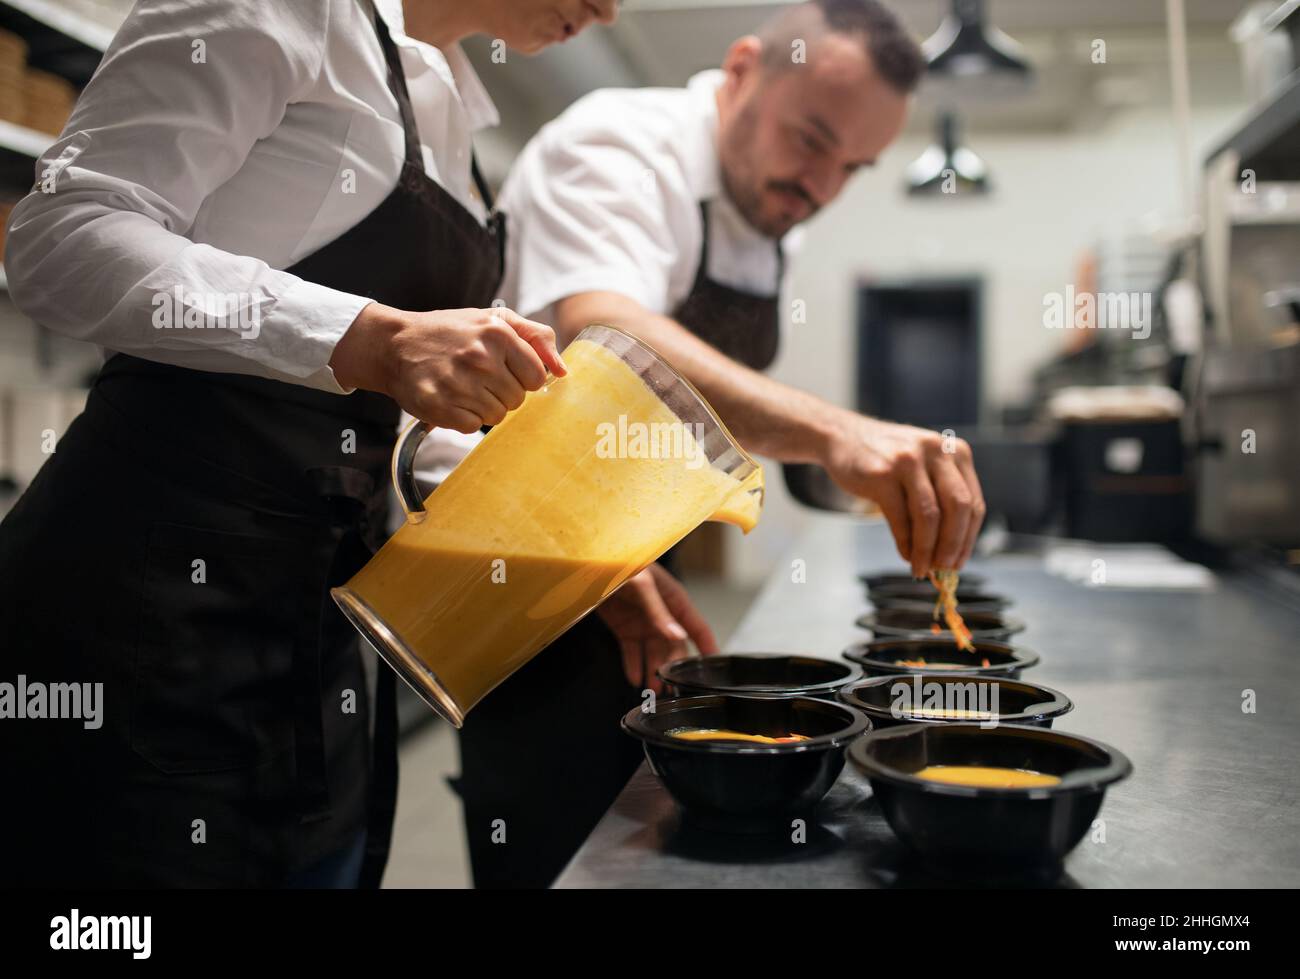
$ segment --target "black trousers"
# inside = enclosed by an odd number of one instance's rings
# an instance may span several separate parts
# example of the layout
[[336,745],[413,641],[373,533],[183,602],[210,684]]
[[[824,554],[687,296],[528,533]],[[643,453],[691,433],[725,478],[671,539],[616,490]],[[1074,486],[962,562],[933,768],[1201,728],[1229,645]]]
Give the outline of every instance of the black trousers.
[[456,785],[462,799],[474,884],[480,888],[545,888],[554,881],[623,788],[643,758],[640,744],[620,730],[620,717],[640,702],[640,690],[626,682],[617,640],[594,612],[566,633],[484,699],[468,716],[460,733],[461,775]]

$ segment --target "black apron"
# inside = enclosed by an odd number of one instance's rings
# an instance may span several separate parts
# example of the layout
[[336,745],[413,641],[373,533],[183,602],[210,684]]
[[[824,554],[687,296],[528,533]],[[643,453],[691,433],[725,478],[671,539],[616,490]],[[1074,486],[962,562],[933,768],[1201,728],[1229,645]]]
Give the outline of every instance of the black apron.
[[[714,280],[708,274],[710,229],[709,206],[706,200],[700,206],[703,230],[703,247],[691,292],[673,312],[673,318],[726,355],[755,370],[766,370],[775,360],[779,349],[780,331],[779,293],[766,295],[751,293]],[[774,244],[778,266],[778,290],[784,274],[784,256],[779,243]]]
[[[73,720],[0,720],[6,772],[3,838],[16,854],[0,863],[0,879],[47,886],[276,886],[367,835],[361,885],[377,887],[386,859],[396,795],[395,675],[380,661],[372,728],[359,638],[327,593],[358,570],[385,536],[390,456],[400,412],[390,399],[370,392],[336,395],[251,376],[193,371],[118,354],[104,364],[83,411],[0,528],[2,678],[103,684],[102,727],[90,730]],[[424,172],[419,139],[396,46],[377,12],[374,23],[405,132],[405,156],[398,184],[382,203],[356,226],[287,270],[301,278],[402,309],[427,310],[490,306],[502,272],[504,221],[498,213],[485,226]]]
[[[462,798],[474,882],[477,887],[549,887],[615,800],[644,757],[640,744],[620,731],[619,717],[641,702],[641,689],[626,682],[618,641],[594,612],[568,631],[497,688],[470,712],[460,733],[461,775],[452,783]],[[755,295],[713,280],[708,274],[709,215],[707,202],[701,204],[704,244],[692,289],[672,317],[727,355],[755,369],[765,369],[775,360],[779,338],[779,295]],[[672,550],[659,561],[672,570]],[[783,269],[781,250],[776,244],[779,268]]]

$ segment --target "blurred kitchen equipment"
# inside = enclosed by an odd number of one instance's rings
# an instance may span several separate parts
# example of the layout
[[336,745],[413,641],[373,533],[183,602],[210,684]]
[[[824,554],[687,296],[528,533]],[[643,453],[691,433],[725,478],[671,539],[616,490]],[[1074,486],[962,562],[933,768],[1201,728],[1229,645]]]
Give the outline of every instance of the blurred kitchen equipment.
[[1300,546],[1300,342],[1273,349],[1214,348],[1205,353],[1199,385],[1200,446],[1196,519],[1199,532],[1211,541],[1224,544],[1259,542],[1285,547]]
[[792,497],[798,502],[811,508],[840,512],[866,512],[866,502],[839,488],[833,481],[825,469],[814,464],[796,463],[782,463],[782,471],[785,484]]
[[1188,536],[1192,503],[1190,482],[1186,473],[1180,420],[1184,403],[1176,392],[1159,386],[1111,386],[1089,388],[1075,387],[1056,392],[1049,404],[1049,413],[1062,427],[1055,468],[1066,512],[1066,531],[1069,536],[1102,541],[1176,540]]
[[551,380],[494,428],[423,503],[411,467],[425,428],[414,423],[398,441],[393,460],[394,483],[409,519],[349,582],[331,593],[348,618],[428,704],[459,728],[466,713],[490,691],[619,587],[705,519],[728,520],[748,529],[757,521],[762,499],[762,470],[734,440],[699,393],[649,348],[621,330],[591,325],[564,351],[569,374]]
[[1237,46],[1246,98],[1251,104],[1258,104],[1274,93],[1293,68],[1292,40],[1285,31],[1278,30],[1272,25],[1271,16],[1280,10],[1275,0],[1266,0],[1246,6],[1230,27],[1230,36]]
[[[1192,408],[1189,428],[1196,455],[1197,494],[1195,524],[1199,536],[1219,545],[1265,544],[1284,548],[1300,546],[1300,333],[1296,318],[1300,281],[1295,258],[1300,252],[1300,74],[1295,72],[1207,157],[1204,170],[1206,224],[1203,245],[1207,308],[1214,326],[1187,382]],[[1300,4],[1279,6],[1277,24],[1294,33],[1300,24]]]
[[1173,590],[1204,591],[1214,588],[1214,576],[1206,567],[1181,558],[1161,545],[1121,544],[1102,544],[1084,541],[1063,541],[1050,543],[1044,555],[1044,567],[1047,572],[1070,582],[1087,587],[1108,589]]

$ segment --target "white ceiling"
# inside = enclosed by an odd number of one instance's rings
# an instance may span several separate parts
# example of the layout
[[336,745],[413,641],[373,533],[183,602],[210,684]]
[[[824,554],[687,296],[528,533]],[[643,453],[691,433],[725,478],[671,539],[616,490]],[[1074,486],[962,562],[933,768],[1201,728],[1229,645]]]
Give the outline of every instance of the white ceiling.
[[[1010,99],[965,92],[956,104],[967,132],[1009,131],[1050,132],[1092,125],[1111,112],[1131,106],[1166,105],[1169,99],[1164,0],[987,0],[989,21],[1022,43],[1036,70],[1032,88]],[[624,0],[616,26],[590,29],[582,36],[532,59],[512,55],[504,65],[490,63],[485,43],[472,41],[466,45],[502,112],[503,128],[490,142],[505,155],[580,95],[597,87],[646,84],[680,85],[697,69],[718,65],[730,41],[750,31],[784,3],[731,0]],[[1226,32],[1247,0],[1185,0],[1191,61],[1193,106],[1239,104],[1242,99],[1238,55]],[[934,32],[951,0],[886,0],[918,38]],[[130,0],[58,0],[62,4],[114,25],[129,8]],[[935,110],[950,101],[932,82],[923,86],[911,127],[929,130]],[[1107,63],[1098,66],[1090,60],[1093,40],[1106,41]]]
[[[974,131],[1004,130],[1053,131],[1092,124],[1100,115],[1133,105],[1168,104],[1165,0],[988,0],[989,21],[1022,43],[1037,72],[1031,88],[1011,99],[967,91],[956,102],[966,127]],[[592,87],[629,84],[680,85],[697,69],[718,65],[730,41],[750,31],[783,4],[711,0],[625,0],[615,27],[590,29],[584,36],[533,59],[515,59],[513,64],[484,67],[489,87],[502,105],[508,133],[528,131]],[[1186,0],[1193,104],[1236,103],[1241,100],[1240,69],[1227,29],[1245,4],[1239,0]],[[892,0],[891,5],[919,38],[934,32],[949,6],[948,0]],[[928,128],[936,108],[951,101],[931,83],[923,86],[912,126]],[[1094,64],[1091,55],[1096,38],[1106,42],[1106,64]]]

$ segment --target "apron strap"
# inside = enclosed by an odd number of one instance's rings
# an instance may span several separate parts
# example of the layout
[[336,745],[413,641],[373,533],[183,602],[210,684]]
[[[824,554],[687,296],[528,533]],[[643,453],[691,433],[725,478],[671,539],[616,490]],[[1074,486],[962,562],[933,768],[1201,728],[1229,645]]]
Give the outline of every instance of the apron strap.
[[375,8],[374,25],[388,69],[387,83],[397,103],[403,124],[405,141],[405,162],[424,173],[424,165],[419,134],[398,49],[385,22],[380,14],[376,3]]
[[494,199],[488,184],[481,174],[476,155],[471,152],[471,175],[488,212],[494,212],[495,208]]
[[362,889],[379,889],[389,853],[397,799],[398,775],[397,756],[398,722],[396,707],[396,675],[382,657],[376,657],[378,666],[371,784],[368,802],[367,833],[363,860],[358,886]]

